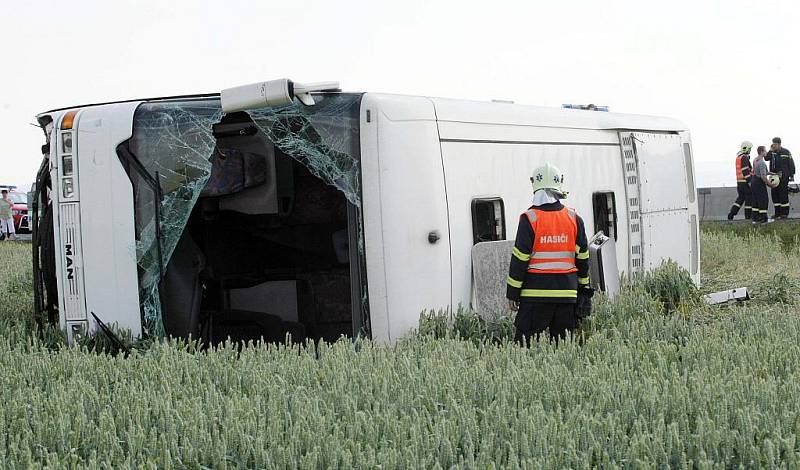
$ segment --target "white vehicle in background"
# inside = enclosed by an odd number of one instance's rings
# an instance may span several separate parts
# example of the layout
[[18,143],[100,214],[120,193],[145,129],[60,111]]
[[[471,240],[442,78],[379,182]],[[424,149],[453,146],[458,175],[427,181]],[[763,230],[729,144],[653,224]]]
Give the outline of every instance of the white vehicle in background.
[[519,214],[530,206],[529,171],[548,160],[565,172],[570,204],[586,219],[588,235],[601,231],[616,242],[616,265],[627,274],[653,268],[670,257],[699,280],[698,217],[690,136],[684,124],[667,118],[424,97],[333,91],[335,84],[307,87],[280,80],[226,90],[222,94],[134,100],[53,110],[37,115],[46,138],[34,196],[34,267],[37,311],[41,320],[59,324],[71,339],[105,322],[141,335],[190,336],[214,343],[225,338],[281,340],[288,331],[296,338],[329,339],[360,334],[392,342],[416,326],[422,310],[487,305],[486,298],[502,298],[509,254]]

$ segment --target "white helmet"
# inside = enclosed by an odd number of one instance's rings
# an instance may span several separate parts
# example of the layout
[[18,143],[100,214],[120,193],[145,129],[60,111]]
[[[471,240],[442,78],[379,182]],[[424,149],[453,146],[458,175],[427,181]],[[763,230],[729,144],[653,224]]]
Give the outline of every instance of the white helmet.
[[750,152],[753,146],[752,142],[746,140],[742,142],[740,147],[741,151],[748,153]]
[[564,198],[568,193],[563,190],[564,175],[557,167],[547,162],[545,165],[539,167],[534,170],[530,179],[532,184],[533,191],[535,192],[541,189],[551,189],[558,193]]
[[768,178],[772,186],[778,186],[780,183],[780,176],[778,175],[769,175]]

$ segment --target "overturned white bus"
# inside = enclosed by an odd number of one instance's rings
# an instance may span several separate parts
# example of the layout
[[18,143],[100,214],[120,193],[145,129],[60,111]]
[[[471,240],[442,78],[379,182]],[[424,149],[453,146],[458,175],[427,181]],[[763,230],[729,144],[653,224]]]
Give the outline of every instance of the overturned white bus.
[[[192,337],[211,343],[228,338],[281,340],[289,332],[295,338],[329,339],[362,334],[378,340],[394,340],[416,326],[421,310],[476,305],[483,297],[502,294],[504,274],[491,287],[475,281],[485,277],[486,259],[474,262],[475,248],[514,238],[517,215],[530,206],[529,171],[546,160],[556,164],[567,174],[568,204],[582,214],[591,233],[602,231],[616,242],[617,263],[626,274],[648,269],[671,257],[699,280],[698,221],[690,137],[684,124],[665,118],[422,97],[306,90],[285,80],[229,90],[221,94],[135,100],[58,109],[37,115],[46,138],[34,196],[34,262],[37,319],[62,326],[71,339],[97,329],[98,320],[141,335]],[[495,250],[495,266],[508,266],[508,250]]]

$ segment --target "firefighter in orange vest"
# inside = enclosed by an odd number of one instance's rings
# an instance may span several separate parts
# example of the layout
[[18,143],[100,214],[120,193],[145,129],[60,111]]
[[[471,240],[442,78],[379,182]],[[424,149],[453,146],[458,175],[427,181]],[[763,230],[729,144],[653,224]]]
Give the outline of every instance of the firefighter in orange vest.
[[728,215],[728,220],[732,220],[744,205],[744,211],[745,219],[751,219],[752,209],[752,192],[750,187],[752,172],[752,167],[750,161],[750,154],[753,144],[748,141],[743,141],[735,161],[737,184],[737,198],[732,206]]
[[563,206],[560,201],[568,194],[562,189],[564,177],[559,169],[548,163],[534,170],[531,180],[533,187],[533,205],[520,216],[515,243],[512,253],[507,284],[507,296],[511,310],[518,312],[515,320],[516,340],[525,344],[548,328],[551,340],[557,340],[577,327],[579,320],[590,313],[592,290],[589,283],[589,259],[588,244],[583,221],[573,209]]

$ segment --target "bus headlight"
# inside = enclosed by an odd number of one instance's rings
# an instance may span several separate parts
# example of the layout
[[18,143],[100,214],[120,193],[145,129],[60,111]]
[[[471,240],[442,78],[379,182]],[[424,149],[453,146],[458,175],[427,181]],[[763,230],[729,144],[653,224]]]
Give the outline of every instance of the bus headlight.
[[72,176],[73,172],[73,163],[71,155],[64,155],[62,158],[62,176]]
[[66,198],[72,197],[73,193],[74,193],[73,184],[73,179],[71,178],[63,178],[62,181],[63,192],[63,196]]
[[61,136],[62,140],[62,153],[72,153],[72,132],[62,132]]

